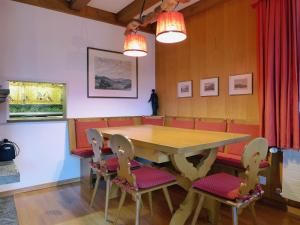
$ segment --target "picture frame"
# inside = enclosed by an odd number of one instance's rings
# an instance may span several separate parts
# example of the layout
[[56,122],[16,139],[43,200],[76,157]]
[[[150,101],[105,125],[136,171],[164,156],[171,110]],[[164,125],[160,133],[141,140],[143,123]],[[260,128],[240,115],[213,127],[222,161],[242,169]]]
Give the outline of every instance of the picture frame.
[[203,97],[214,96],[218,96],[219,94],[219,77],[211,77],[213,78],[200,79],[200,96]]
[[133,57],[124,56],[121,52],[107,50],[88,47],[87,50],[87,98],[138,98],[138,59]]
[[253,93],[253,84],[252,73],[247,73],[249,74],[231,75],[229,77],[229,95],[248,95]]
[[177,87],[177,97],[180,98],[185,98],[192,97],[192,80],[188,80],[190,81],[184,81],[178,82]]

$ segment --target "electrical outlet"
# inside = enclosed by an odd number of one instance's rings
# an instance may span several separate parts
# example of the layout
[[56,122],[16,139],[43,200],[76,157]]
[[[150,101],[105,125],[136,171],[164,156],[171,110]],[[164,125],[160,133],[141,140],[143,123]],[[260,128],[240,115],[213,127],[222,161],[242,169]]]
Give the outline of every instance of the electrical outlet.
[[259,176],[259,183],[262,185],[266,185],[267,181],[267,178],[264,176]]

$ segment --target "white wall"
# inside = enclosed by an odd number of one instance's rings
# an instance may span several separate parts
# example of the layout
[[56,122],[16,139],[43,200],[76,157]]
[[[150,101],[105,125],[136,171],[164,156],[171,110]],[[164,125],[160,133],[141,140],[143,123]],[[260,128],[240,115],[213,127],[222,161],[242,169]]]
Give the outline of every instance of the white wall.
[[[151,106],[147,103],[151,89],[155,87],[155,40],[153,35],[147,34],[149,52],[147,57],[139,59],[138,99],[92,99],[86,97],[87,87],[86,71],[87,67],[87,47],[91,47],[117,51],[122,51],[124,28],[104,23],[15,2],[8,0],[0,0],[0,25],[1,29],[0,42],[0,82],[7,80],[43,81],[63,82],[67,83],[67,114],[68,118],[78,117],[144,115],[151,114]],[[25,122],[27,123],[4,124],[0,125],[0,138],[8,138],[18,143],[21,148],[21,155],[16,161],[21,173],[21,182],[17,184],[5,185],[0,186],[0,191],[4,191],[67,179],[79,177],[79,160],[70,156],[68,150],[66,122]]]

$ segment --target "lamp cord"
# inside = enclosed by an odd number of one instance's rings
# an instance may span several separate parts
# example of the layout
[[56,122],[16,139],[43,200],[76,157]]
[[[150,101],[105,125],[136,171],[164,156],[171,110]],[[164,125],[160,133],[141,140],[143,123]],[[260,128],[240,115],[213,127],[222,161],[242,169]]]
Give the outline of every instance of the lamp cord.
[[144,9],[146,0],[144,0],[142,6],[140,14],[140,21],[142,21],[142,16]]

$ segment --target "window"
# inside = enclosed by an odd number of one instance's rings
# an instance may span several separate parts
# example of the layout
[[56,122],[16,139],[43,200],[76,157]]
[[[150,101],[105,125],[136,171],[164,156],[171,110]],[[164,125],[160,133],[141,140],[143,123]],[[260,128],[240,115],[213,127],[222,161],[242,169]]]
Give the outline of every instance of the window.
[[61,83],[34,82],[13,81],[9,81],[9,87],[10,91],[9,100],[9,119],[43,118],[54,119],[64,118],[66,114],[65,105],[65,91],[66,85]]

